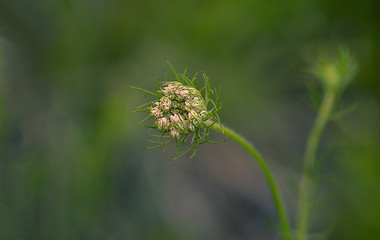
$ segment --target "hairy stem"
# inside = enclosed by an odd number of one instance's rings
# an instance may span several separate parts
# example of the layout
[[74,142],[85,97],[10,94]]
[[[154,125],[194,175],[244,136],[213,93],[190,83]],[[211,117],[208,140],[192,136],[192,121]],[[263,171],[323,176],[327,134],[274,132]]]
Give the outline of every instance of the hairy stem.
[[[292,240],[292,234],[286,209],[283,199],[273,175],[267,164],[257,149],[247,140],[237,133],[230,129],[224,126],[219,125],[216,122],[213,126],[214,129],[221,132],[235,141],[250,153],[250,154],[258,163],[262,169],[268,182],[277,210],[279,217],[283,234],[284,240]],[[211,122],[208,123],[211,124]]]
[[333,105],[336,95],[335,91],[331,90],[327,90],[325,93],[315,121],[309,136],[304,157],[304,165],[303,174],[301,178],[298,205],[297,240],[306,240],[307,238],[308,225],[310,206],[310,201],[313,197],[313,184],[311,173],[315,163],[315,158],[316,152],[320,139],[322,133],[328,121]]

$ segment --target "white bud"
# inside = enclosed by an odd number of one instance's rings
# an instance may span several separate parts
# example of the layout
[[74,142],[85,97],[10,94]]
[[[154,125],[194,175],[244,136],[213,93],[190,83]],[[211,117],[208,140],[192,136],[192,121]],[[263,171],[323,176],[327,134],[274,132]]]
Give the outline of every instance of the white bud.
[[208,112],[204,110],[200,112],[200,114],[202,118],[204,121],[207,120]]

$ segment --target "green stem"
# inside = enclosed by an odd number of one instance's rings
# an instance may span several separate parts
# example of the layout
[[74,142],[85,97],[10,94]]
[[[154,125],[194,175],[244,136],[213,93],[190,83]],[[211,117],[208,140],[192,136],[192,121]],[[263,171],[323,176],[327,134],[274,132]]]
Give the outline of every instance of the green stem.
[[305,153],[304,158],[304,168],[302,177],[300,183],[300,187],[298,205],[298,221],[297,232],[298,240],[306,240],[308,228],[308,222],[310,207],[310,201],[313,197],[312,181],[311,176],[311,172],[314,166],[315,160],[315,156],[322,132],[325,127],[330,115],[336,95],[335,91],[331,90],[327,90],[324,95],[318,114],[313,126],[308,139]]
[[235,141],[239,144],[250,153],[252,157],[256,160],[262,169],[268,182],[278,213],[284,238],[286,240],[292,240],[292,234],[284,202],[280,192],[273,175],[272,175],[271,171],[261,155],[257,149],[247,140],[232,130],[224,126],[219,125],[216,122],[213,126],[214,129],[221,132]]

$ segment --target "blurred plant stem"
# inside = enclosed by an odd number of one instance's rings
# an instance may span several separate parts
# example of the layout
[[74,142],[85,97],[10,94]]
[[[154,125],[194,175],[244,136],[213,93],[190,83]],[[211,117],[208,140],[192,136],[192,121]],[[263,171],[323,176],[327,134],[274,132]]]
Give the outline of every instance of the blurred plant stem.
[[249,153],[258,163],[262,169],[268,182],[278,213],[282,231],[283,232],[283,236],[285,240],[292,240],[292,233],[285,205],[280,191],[270,169],[265,161],[259,152],[250,142],[240,135],[229,128],[218,124],[219,123],[212,123],[211,121],[207,121],[206,124],[213,124],[213,128],[218,131],[231,138],[249,152]]
[[298,207],[297,240],[306,240],[307,238],[308,225],[310,206],[310,199],[313,199],[313,192],[312,170],[314,166],[315,162],[315,158],[316,152],[320,139],[322,133],[329,119],[330,114],[333,107],[334,101],[336,97],[336,92],[332,89],[326,89],[320,108],[313,126],[308,139],[305,153],[304,158],[304,167],[301,179],[299,192]]

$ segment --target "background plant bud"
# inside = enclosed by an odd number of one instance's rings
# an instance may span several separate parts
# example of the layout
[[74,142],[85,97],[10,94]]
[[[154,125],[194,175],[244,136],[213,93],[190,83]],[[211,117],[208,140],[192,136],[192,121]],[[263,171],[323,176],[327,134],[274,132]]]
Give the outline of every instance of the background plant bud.
[[350,51],[346,49],[341,47],[333,54],[323,53],[316,59],[313,67],[312,72],[317,79],[321,81],[322,85],[327,89],[334,91],[338,91],[342,90],[354,79],[358,72],[358,66],[355,60]]

